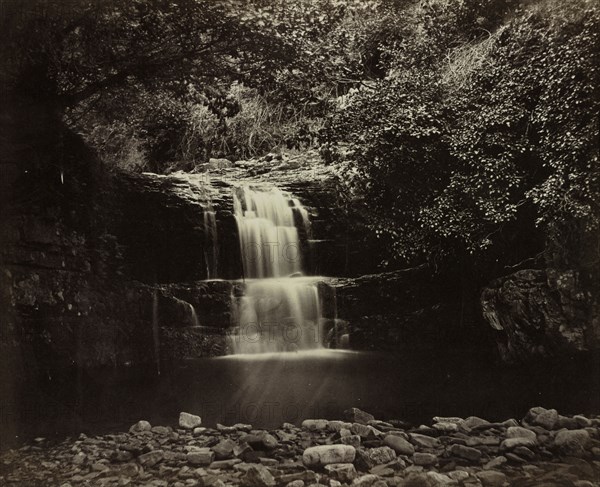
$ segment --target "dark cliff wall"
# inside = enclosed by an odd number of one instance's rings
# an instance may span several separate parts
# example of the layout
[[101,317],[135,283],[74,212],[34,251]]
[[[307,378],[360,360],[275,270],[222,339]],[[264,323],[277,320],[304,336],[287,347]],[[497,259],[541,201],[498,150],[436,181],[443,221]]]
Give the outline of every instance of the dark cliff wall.
[[425,266],[415,268],[358,277],[331,279],[331,285],[336,291],[339,318],[348,322],[351,348],[366,350],[385,350],[406,355],[418,354],[475,353],[486,355],[493,353],[494,345],[491,333],[483,327],[480,313],[469,292],[456,285],[456,277],[437,273]]
[[532,269],[519,271],[491,282],[483,291],[481,297],[481,304],[484,316],[491,327],[495,330],[499,349],[504,360],[511,362],[529,360],[533,358],[572,355],[576,353],[597,350],[600,345],[600,308],[594,285],[590,286],[579,272],[574,270]]

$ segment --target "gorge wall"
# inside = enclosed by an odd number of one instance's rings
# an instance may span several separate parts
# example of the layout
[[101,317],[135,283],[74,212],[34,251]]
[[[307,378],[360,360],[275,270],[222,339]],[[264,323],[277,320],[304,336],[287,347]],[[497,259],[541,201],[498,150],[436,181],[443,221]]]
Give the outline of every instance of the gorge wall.
[[[17,371],[7,383],[17,383],[18,374],[49,378],[57,370],[147,364],[153,370],[178,359],[227,353],[232,294],[240,293],[239,285],[226,280],[240,278],[241,259],[230,188],[237,183],[269,181],[298,198],[310,213],[314,237],[308,265],[311,275],[334,276],[323,280],[339,313],[323,322],[329,345],[340,346],[342,335],[349,334],[352,349],[388,350],[403,353],[425,353],[447,349],[492,351],[494,334],[505,360],[525,359],[543,348],[545,354],[594,349],[597,345],[597,308],[589,308],[590,296],[581,293],[575,273],[558,278],[539,270],[494,281],[485,292],[481,302],[489,328],[484,323],[477,299],[455,284],[456,276],[441,276],[424,267],[375,275],[378,253],[364,243],[366,219],[345,211],[332,188],[333,169],[318,163],[315,152],[282,159],[274,155],[261,160],[208,165],[205,173],[169,175],[110,173],[86,148],[82,141],[56,122],[57,128],[36,145],[37,131],[20,135],[27,150],[4,151],[2,165],[4,183],[14,186],[3,188],[1,259],[2,349],[3,371]],[[215,212],[218,237],[218,280],[209,280],[211,243],[204,217],[208,209]],[[50,145],[42,151],[41,141],[60,141],[60,147]],[[18,125],[18,120],[3,118],[4,125]],[[35,154],[46,154],[48,161],[35,160]]]
[[574,270],[560,270],[550,268],[534,270],[530,269],[520,271],[493,281],[482,291],[481,304],[484,317],[496,333],[499,350],[503,359],[508,362],[517,362],[537,358],[557,356],[597,350],[600,344],[600,307],[593,289],[581,273]]

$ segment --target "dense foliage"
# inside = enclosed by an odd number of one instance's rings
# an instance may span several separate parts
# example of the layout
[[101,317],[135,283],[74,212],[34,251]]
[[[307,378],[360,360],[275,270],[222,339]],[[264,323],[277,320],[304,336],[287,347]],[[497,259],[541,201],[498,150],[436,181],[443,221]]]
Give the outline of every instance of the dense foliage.
[[[600,173],[598,163],[598,85],[600,8],[594,2],[538,2],[527,7],[512,8],[505,2],[482,2],[466,0],[459,2],[425,2],[398,13],[397,39],[387,45],[387,75],[373,86],[355,91],[335,113],[327,133],[326,154],[334,157],[340,145],[351,153],[343,175],[349,194],[369,201],[375,215],[371,228],[391,245],[390,259],[404,261],[469,254],[514,265],[540,248],[540,239],[532,238],[538,229],[551,239],[562,260],[577,254],[567,240],[595,239],[600,223]],[[598,248],[591,255],[592,261],[598,258]]]
[[[161,171],[183,159],[189,162],[190,151],[194,151],[193,159],[205,160],[211,156],[246,157],[270,151],[274,146],[297,145],[308,137],[314,137],[320,124],[319,120],[333,95],[360,80],[363,72],[360,51],[370,21],[364,16],[376,6],[373,1],[309,0],[183,0],[176,2],[165,0],[99,1],[27,0],[22,2],[4,2],[2,6],[2,68],[0,74],[2,85],[24,97],[38,100],[65,114],[70,125],[79,132],[109,161],[131,168],[139,168],[150,161],[152,169]],[[282,130],[278,130],[281,120],[298,121]]]
[[598,168],[598,84],[600,7],[592,0],[561,1],[473,0],[162,0],[98,1],[30,0],[2,3],[0,80],[5,92],[42,105],[63,117],[73,131],[80,132],[106,163],[130,170],[191,170],[212,157],[250,158],[280,148],[321,144],[322,154],[340,170],[339,191],[352,211],[365,215],[372,233],[381,241],[383,266],[452,258],[497,266],[499,272],[545,256],[563,265],[598,266],[600,175]]

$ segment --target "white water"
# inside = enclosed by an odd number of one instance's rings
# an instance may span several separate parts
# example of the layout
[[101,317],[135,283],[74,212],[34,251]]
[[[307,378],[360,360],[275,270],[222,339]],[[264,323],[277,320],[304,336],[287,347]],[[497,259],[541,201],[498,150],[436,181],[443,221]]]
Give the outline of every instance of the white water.
[[237,222],[245,283],[243,297],[232,297],[234,335],[230,336],[230,345],[235,354],[267,353],[317,349],[322,347],[323,339],[321,328],[323,317],[317,277],[303,277],[300,235],[297,223],[308,236],[310,232],[309,214],[299,201],[277,189],[258,190],[247,187],[241,187],[234,191],[234,214]]
[[246,281],[245,295],[235,301],[233,323],[238,326],[236,334],[232,335],[230,343],[234,353],[259,353],[293,351],[321,348],[323,339],[321,330],[322,310],[317,283],[318,278],[273,278],[269,279]]
[[294,211],[298,212],[304,225],[308,224],[308,214],[298,201],[292,198],[275,188],[264,191],[260,191],[244,186],[234,191],[234,213],[238,228],[242,258],[244,278],[255,278],[284,277],[302,271],[302,256],[298,229],[295,225]]

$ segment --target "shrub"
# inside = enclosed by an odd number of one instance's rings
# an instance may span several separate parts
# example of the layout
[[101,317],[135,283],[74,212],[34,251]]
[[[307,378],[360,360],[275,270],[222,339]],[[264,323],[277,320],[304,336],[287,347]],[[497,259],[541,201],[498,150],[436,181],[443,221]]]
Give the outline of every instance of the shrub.
[[[597,169],[599,33],[593,28],[600,20],[600,7],[588,1],[565,4],[546,2],[516,9],[504,19],[500,14],[508,2],[496,2],[495,19],[479,19],[484,2],[463,2],[430,1],[407,7],[407,17],[396,20],[400,40],[387,46],[387,78],[353,93],[336,112],[325,135],[326,151],[335,155],[335,145],[348,144],[354,155],[346,169],[345,191],[356,196],[356,201],[367,201],[374,212],[373,232],[389,242],[391,260],[404,261],[475,254],[481,259],[512,264],[541,250],[536,224],[549,239],[557,239],[562,227],[567,233],[580,232],[577,241],[597,232],[600,219],[600,174]],[[483,25],[498,25],[492,32],[477,27]]]

